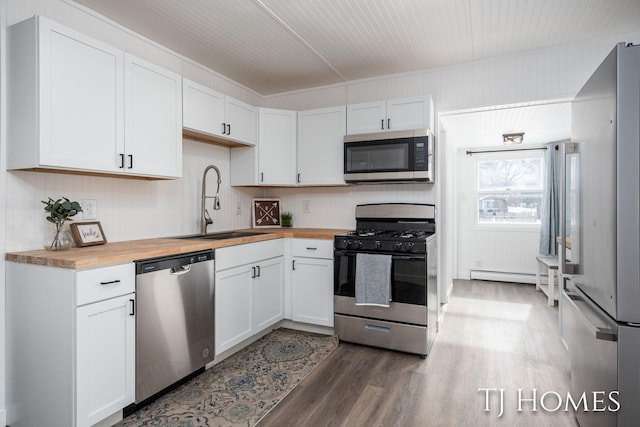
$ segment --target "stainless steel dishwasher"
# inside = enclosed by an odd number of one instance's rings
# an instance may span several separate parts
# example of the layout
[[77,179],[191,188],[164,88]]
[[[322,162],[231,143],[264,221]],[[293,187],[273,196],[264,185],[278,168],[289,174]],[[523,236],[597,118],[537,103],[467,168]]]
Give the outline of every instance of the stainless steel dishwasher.
[[140,403],[174,383],[203,367],[214,358],[214,254],[212,250],[165,257],[136,261],[136,296],[137,302],[136,327],[136,404]]

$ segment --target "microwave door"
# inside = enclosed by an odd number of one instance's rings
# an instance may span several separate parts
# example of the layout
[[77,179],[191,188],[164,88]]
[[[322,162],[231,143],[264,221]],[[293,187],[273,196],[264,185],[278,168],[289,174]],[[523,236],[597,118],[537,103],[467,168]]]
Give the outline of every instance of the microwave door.
[[345,144],[345,173],[407,172],[411,169],[409,162],[411,155],[411,145],[408,141],[404,142],[400,142],[396,141],[374,141]]

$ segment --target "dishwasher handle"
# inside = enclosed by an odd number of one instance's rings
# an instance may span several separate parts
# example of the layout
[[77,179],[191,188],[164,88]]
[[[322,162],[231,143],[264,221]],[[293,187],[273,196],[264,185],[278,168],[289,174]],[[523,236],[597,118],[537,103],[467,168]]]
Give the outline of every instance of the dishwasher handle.
[[191,264],[184,264],[186,265],[181,265],[170,269],[171,273],[171,275],[177,275],[175,276],[183,275],[191,271]]
[[214,260],[214,254],[213,250],[207,250],[205,251],[201,251],[181,254],[170,256],[160,257],[136,261],[136,274],[138,275],[156,272],[163,270],[169,270],[170,274],[178,275],[185,274],[189,271],[191,265]]

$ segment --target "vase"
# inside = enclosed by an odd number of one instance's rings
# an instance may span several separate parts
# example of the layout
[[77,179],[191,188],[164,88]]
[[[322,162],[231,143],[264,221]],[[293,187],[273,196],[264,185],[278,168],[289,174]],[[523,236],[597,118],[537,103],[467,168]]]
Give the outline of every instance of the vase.
[[43,245],[44,249],[52,251],[61,251],[69,249],[73,244],[73,238],[64,226],[64,223],[60,224],[51,224],[43,240]]

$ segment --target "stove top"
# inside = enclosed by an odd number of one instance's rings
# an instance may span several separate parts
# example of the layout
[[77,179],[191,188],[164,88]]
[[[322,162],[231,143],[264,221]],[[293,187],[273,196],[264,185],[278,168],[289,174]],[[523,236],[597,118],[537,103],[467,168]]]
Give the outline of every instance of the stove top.
[[435,207],[431,205],[393,203],[395,204],[380,204],[358,205],[356,209],[357,226],[355,230],[335,237],[334,242],[335,248],[365,252],[389,252],[426,253],[426,243],[428,238],[435,234]]

